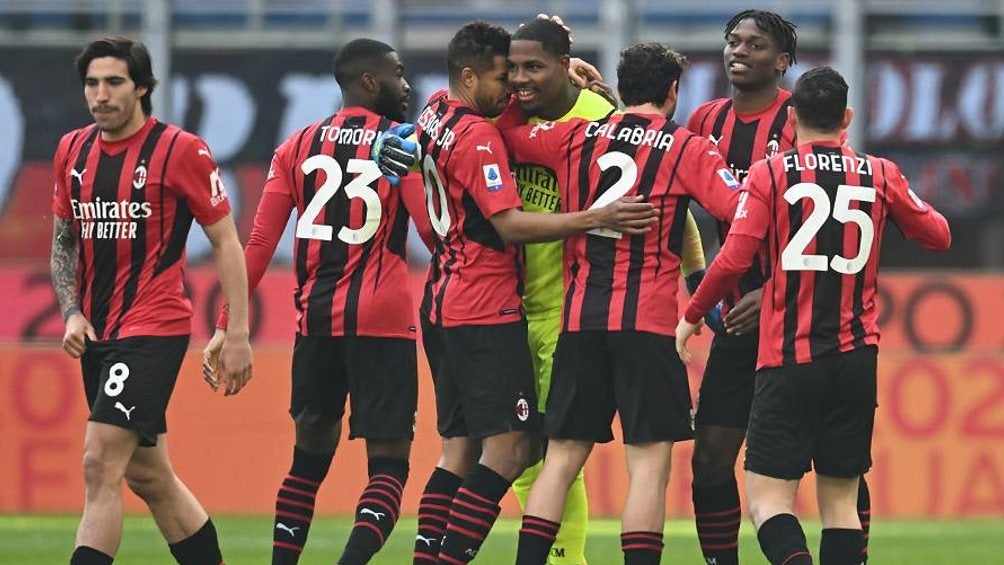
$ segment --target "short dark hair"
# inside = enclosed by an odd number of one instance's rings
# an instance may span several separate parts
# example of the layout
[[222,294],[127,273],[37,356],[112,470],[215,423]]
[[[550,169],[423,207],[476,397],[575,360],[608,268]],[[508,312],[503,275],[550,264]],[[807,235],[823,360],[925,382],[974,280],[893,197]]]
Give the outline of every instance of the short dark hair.
[[833,131],[839,129],[842,123],[847,105],[848,85],[840,73],[827,66],[812,69],[803,74],[796,83],[792,96],[793,103],[799,122],[809,129],[824,131]]
[[633,45],[622,51],[617,69],[618,89],[622,100],[626,105],[631,106],[648,103],[663,104],[674,81],[678,81],[687,65],[686,58],[664,44],[655,42],[647,42]]
[[147,87],[147,92],[141,99],[141,105],[144,115],[149,116],[152,112],[152,105],[151,96],[157,83],[156,79],[153,74],[151,60],[149,52],[143,43],[124,37],[106,37],[91,42],[85,46],[82,52],[75,57],[74,62],[82,84],[85,82],[88,69],[92,60],[105,57],[113,57],[126,62],[130,78],[137,87]]
[[497,56],[508,57],[511,37],[508,31],[501,27],[492,25],[481,21],[465,24],[454,36],[449,43],[447,54],[448,75],[451,82],[458,79],[463,68],[469,67],[480,73],[491,68]]
[[521,25],[512,36],[512,40],[523,40],[540,42],[545,51],[557,57],[569,56],[571,47],[570,34],[566,28],[550,19],[540,18],[534,18]]
[[358,80],[364,72],[371,71],[377,62],[377,59],[395,51],[393,47],[383,42],[371,39],[363,38],[351,41],[340,48],[336,54],[333,65],[333,72],[337,83],[343,89]]
[[771,36],[781,52],[788,53],[791,65],[796,64],[797,35],[795,30],[797,26],[780,15],[774,12],[750,9],[738,13],[730,19],[725,26],[724,33],[726,38],[742,20],[752,19],[757,26]]

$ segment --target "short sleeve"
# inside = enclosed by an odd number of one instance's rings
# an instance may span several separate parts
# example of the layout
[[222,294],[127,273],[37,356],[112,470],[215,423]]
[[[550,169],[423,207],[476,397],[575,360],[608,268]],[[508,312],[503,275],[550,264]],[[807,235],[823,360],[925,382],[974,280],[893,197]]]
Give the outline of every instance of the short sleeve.
[[72,220],[73,217],[70,202],[70,191],[67,185],[66,168],[69,151],[69,147],[72,134],[66,134],[61,139],[57,148],[53,161],[53,174],[54,178],[52,210],[55,215],[65,220]]
[[179,146],[178,153],[172,157],[169,166],[167,186],[175,195],[186,201],[196,220],[202,225],[212,225],[230,213],[229,202],[221,174],[206,143],[192,134],[182,133],[183,138]]
[[501,136],[496,128],[490,124],[485,122],[473,124],[463,137],[452,157],[454,179],[461,184],[474,200],[485,217],[489,218],[499,212],[521,206],[521,201],[516,183],[509,166],[509,156]]

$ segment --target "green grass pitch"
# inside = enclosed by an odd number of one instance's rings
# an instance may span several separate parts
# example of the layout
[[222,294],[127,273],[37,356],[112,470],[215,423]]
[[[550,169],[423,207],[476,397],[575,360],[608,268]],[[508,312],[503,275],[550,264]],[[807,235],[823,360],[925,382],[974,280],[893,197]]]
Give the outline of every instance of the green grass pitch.
[[[944,565],[970,563],[1004,563],[1004,520],[942,521],[884,521],[878,518],[872,530],[871,563],[878,565]],[[30,565],[66,564],[72,549],[78,516],[24,516],[0,515],[0,565]],[[219,532],[227,565],[262,564],[270,563],[271,517],[217,516],[213,518]],[[174,563],[152,520],[146,516],[130,516],[126,518],[124,538],[115,563],[153,565]],[[331,564],[337,559],[352,524],[351,519],[343,517],[319,517],[313,524],[306,550],[299,562],[304,565]],[[675,520],[667,522],[663,563],[698,564],[702,562],[692,522]],[[591,565],[608,565],[622,562],[619,546],[619,524],[612,520],[591,521],[587,554]],[[500,519],[474,563],[488,565],[513,563],[519,523],[517,519]],[[409,564],[415,529],[415,519],[404,519],[398,525],[385,548],[371,561],[375,565]],[[745,564],[765,564],[751,527],[745,522],[740,539],[741,562]],[[809,521],[805,526],[811,551],[818,550],[819,523]]]

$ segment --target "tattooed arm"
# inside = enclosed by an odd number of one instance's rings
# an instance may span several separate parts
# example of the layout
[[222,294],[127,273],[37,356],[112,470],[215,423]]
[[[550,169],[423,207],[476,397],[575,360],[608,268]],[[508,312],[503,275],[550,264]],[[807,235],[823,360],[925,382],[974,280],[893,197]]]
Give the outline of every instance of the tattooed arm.
[[76,269],[79,251],[77,238],[73,230],[71,222],[56,216],[54,223],[50,268],[53,287],[59,301],[60,309],[65,321],[65,329],[62,345],[63,349],[73,358],[79,358],[86,349],[85,336],[93,340],[97,339],[92,326],[82,313],[79,304],[76,275]]

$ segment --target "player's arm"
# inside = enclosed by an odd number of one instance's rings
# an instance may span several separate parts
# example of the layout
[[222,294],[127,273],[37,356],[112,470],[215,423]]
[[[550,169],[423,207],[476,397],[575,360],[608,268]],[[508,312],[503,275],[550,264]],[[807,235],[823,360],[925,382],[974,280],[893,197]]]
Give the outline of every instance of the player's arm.
[[899,169],[889,161],[876,159],[877,163],[884,161],[888,182],[887,196],[892,220],[906,238],[917,241],[928,250],[940,251],[947,250],[951,244],[951,234],[948,222],[943,215],[921,199],[910,189],[908,181]]
[[[686,215],[682,244],[680,269],[689,293],[693,296],[706,273],[706,263],[700,231],[693,215],[688,208]],[[716,304],[704,319],[709,328],[718,333],[724,330],[720,304]]]
[[220,351],[217,384],[225,384],[225,396],[237,394],[251,378],[251,350],[249,342],[248,305],[248,283],[244,253],[232,218],[229,214],[216,222],[203,228],[212,245],[213,255],[221,287],[228,306],[228,322],[224,340]]
[[409,215],[414,223],[417,233],[430,252],[434,250],[435,238],[428,211],[423,180],[419,174],[413,173],[401,179],[400,189],[402,202]]
[[543,242],[563,239],[575,234],[599,228],[604,228],[631,235],[642,234],[650,230],[657,217],[654,207],[641,196],[626,196],[603,207],[576,212],[551,214],[545,213],[528,212],[515,208],[504,210],[493,215],[488,219],[504,241],[518,244]]

